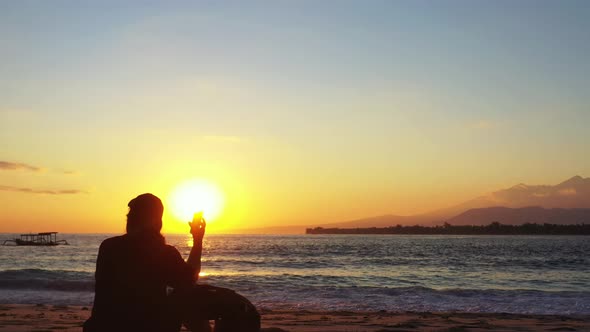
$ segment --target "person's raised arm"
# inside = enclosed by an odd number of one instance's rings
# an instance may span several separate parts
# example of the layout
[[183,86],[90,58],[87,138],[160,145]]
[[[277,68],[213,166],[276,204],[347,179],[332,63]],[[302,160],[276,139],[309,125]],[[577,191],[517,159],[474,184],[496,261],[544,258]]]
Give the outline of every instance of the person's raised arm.
[[191,233],[193,237],[193,246],[187,260],[187,264],[193,268],[195,281],[198,281],[199,275],[201,268],[202,245],[203,239],[205,233],[206,223],[201,214],[195,215],[195,216],[192,222],[188,222],[191,228]]

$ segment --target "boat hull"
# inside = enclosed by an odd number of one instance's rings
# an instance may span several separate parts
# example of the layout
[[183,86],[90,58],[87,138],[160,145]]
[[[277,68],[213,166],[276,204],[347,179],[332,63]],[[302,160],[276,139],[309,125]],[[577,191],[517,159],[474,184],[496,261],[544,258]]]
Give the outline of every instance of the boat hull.
[[27,241],[19,239],[15,239],[15,241],[16,245],[23,246],[55,246],[60,244],[62,243],[50,242],[42,243],[31,241]]

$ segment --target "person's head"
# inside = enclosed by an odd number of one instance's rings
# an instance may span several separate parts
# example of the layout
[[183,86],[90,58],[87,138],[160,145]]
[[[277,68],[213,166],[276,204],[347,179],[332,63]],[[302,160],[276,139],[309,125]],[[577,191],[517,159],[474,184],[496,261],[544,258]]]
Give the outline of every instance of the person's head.
[[128,203],[129,211],[127,215],[127,224],[126,229],[128,234],[143,232],[154,232],[159,234],[162,227],[163,204],[159,198],[154,195],[149,193],[139,195]]

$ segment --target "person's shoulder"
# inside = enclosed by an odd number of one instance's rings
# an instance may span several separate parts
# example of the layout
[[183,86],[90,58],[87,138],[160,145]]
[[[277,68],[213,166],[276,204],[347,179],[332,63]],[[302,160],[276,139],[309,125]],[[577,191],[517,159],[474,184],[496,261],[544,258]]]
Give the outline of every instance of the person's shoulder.
[[167,244],[164,245],[164,249],[167,253],[174,254],[180,254],[177,248],[174,246]]
[[174,246],[167,244],[165,244],[162,251],[165,256],[167,260],[171,260],[179,258],[182,259],[182,257],[178,249]]
[[102,241],[101,246],[100,244],[101,249],[104,249],[118,246],[125,242],[125,236],[123,235],[119,236],[108,238]]

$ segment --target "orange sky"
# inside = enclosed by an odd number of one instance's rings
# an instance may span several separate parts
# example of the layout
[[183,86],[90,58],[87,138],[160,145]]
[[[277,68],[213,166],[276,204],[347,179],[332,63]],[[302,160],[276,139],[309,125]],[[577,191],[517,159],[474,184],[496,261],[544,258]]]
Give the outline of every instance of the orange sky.
[[[0,213],[0,232],[32,232],[47,231],[100,233],[105,232],[124,232],[127,201],[141,193],[150,191],[162,198],[165,205],[164,232],[181,233],[189,230],[185,220],[180,220],[174,212],[173,193],[176,187],[193,179],[203,179],[215,185],[223,195],[223,207],[220,215],[209,223],[209,233],[221,233],[244,229],[270,226],[309,225],[348,220],[390,213],[409,214],[422,212],[455,204],[487,191],[498,189],[496,183],[461,181],[457,175],[454,187],[439,185],[433,177],[396,178],[372,174],[356,174],[350,170],[306,168],[305,163],[292,161],[283,151],[281,155],[285,160],[251,158],[251,153],[235,150],[230,160],[216,163],[202,158],[188,158],[176,161],[164,155],[117,164],[88,165],[76,168],[74,173],[65,175],[61,167],[46,167],[37,171],[22,169],[0,171],[0,181],[16,183],[11,190],[0,191],[0,200],[4,203]],[[52,191],[82,189],[79,193],[48,193],[18,192],[15,188]],[[237,149],[243,143],[214,142],[218,149]],[[507,180],[506,186],[516,183],[516,179]],[[124,160],[122,155],[112,160]],[[241,154],[249,157],[240,160]]]

